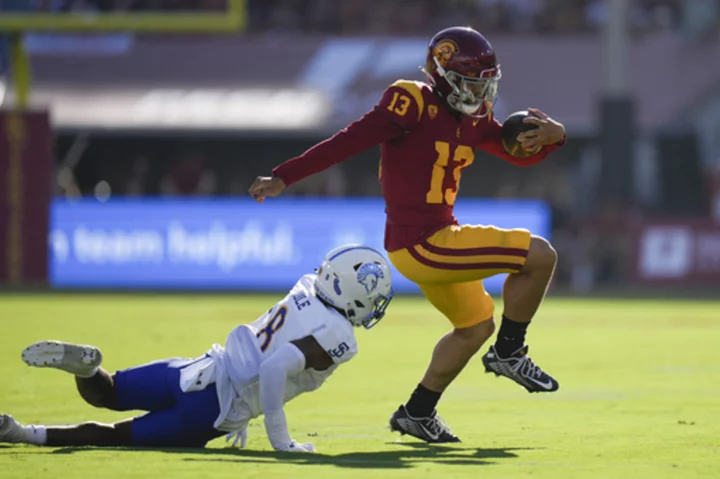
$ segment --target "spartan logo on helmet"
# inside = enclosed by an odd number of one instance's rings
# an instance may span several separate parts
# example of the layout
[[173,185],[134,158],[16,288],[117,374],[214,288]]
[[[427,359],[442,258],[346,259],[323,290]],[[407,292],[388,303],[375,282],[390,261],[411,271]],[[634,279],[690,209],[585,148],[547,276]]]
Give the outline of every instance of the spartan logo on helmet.
[[439,42],[435,48],[433,54],[437,59],[441,66],[446,67],[449,62],[455,54],[459,53],[459,49],[457,43],[452,40],[444,40]]
[[365,263],[357,270],[357,281],[364,286],[365,289],[368,294],[372,293],[376,289],[380,279],[384,278],[383,272],[379,265],[372,263]]

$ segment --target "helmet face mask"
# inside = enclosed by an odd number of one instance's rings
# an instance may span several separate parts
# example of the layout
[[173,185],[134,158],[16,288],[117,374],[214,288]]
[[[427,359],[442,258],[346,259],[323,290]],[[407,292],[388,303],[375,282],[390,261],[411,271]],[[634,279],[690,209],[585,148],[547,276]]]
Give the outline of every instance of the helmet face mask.
[[361,245],[350,244],[337,248],[328,253],[317,273],[315,287],[318,297],[341,312],[354,326],[369,329],[376,325],[384,316],[387,308],[394,295],[391,283],[391,275],[389,265],[383,256],[374,249]]
[[453,27],[444,30],[435,35],[430,42],[425,72],[437,93],[445,99],[450,107],[463,114],[476,118],[483,118],[490,114],[498,96],[498,85],[501,78],[501,70],[491,45],[481,34],[472,29],[464,27]]
[[[490,114],[497,98],[498,92],[498,85],[501,78],[501,72],[499,66],[495,69],[483,71],[479,77],[464,76],[454,71],[445,71],[444,78],[451,87],[453,92],[448,94],[446,100],[450,106],[464,114],[476,118],[483,118]],[[439,66],[438,70],[443,67]]]

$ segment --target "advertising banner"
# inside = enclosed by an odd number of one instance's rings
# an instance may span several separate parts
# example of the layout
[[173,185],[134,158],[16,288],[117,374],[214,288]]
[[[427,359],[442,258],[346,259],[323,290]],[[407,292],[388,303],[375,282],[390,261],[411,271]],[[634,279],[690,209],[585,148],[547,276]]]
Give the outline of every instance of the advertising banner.
[[[384,206],[382,199],[275,199],[260,205],[251,200],[191,199],[127,199],[101,203],[95,200],[68,201],[56,200],[52,206],[50,241],[50,276],[52,285],[61,288],[164,289],[261,291],[287,289],[303,274],[313,271],[330,249],[345,243],[363,243],[383,252]],[[492,224],[502,227],[523,227],[541,235],[549,235],[550,213],[545,204],[533,201],[466,200],[455,209],[460,222],[477,224]],[[393,270],[396,290],[403,292],[419,291],[414,285]],[[488,291],[499,293],[503,278],[488,279]]]
[[646,225],[639,233],[637,247],[637,278],[644,282],[710,283],[720,284],[720,222],[707,221],[700,220]]

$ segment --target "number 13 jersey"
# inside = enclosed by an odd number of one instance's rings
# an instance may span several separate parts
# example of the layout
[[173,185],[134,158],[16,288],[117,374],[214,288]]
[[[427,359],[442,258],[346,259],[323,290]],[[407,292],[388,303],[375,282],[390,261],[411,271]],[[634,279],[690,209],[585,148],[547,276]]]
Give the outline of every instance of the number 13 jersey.
[[535,155],[520,159],[509,155],[504,149],[501,142],[502,125],[490,115],[479,119],[460,114],[449,107],[444,99],[435,94],[430,86],[421,82],[399,80],[386,89],[378,104],[371,111],[329,139],[320,143],[299,156],[280,165],[273,170],[273,175],[282,179],[288,185],[381,143],[380,179],[387,215],[385,238],[385,249],[391,252],[412,246],[450,224],[457,224],[453,209],[459,186],[462,170],[474,162],[474,149],[479,148],[517,166],[529,166],[539,162],[561,145],[546,145]]

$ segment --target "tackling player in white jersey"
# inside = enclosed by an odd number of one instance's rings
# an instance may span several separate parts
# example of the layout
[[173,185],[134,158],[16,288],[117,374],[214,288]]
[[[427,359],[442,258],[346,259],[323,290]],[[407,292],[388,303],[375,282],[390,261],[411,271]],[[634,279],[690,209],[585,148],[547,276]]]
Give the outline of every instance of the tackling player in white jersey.
[[232,435],[245,446],[248,421],[263,414],[268,438],[274,449],[281,451],[314,452],[313,444],[300,444],[290,438],[283,404],[303,393],[315,390],[342,364],[356,355],[357,347],[353,327],[371,328],[383,317],[393,295],[389,265],[380,253],[363,245],[346,245],[329,252],[317,273],[304,275],[286,296],[253,323],[236,327],[228,336],[224,347],[216,344],[204,356],[194,359],[174,359],[158,361],[111,374],[100,367],[102,356],[98,348],[53,341],[36,342],[23,351],[23,360],[30,366],[55,368],[74,374],[79,393],[89,404],[118,411],[145,410],[147,414],[113,424],[90,422],[67,426],[23,426],[10,415],[0,415],[0,442],[21,443],[52,446],[87,446],[204,447],[208,441],[225,434]]

